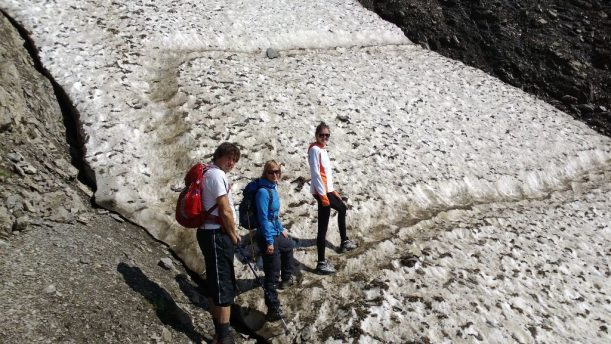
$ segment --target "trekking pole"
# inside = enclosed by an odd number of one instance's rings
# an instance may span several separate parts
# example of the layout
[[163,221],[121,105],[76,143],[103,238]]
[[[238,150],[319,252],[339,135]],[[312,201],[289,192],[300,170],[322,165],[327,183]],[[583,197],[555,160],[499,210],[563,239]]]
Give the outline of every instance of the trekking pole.
[[[269,293],[267,289],[265,287],[260,278],[253,267],[245,253],[243,248],[240,245],[236,246],[239,254],[243,256],[243,261],[247,264],[254,275],[255,279],[263,290],[265,296],[269,297]],[[289,329],[283,317],[280,312],[279,309],[276,309],[276,312],[280,315],[280,319],[285,330],[285,334],[289,334]]]

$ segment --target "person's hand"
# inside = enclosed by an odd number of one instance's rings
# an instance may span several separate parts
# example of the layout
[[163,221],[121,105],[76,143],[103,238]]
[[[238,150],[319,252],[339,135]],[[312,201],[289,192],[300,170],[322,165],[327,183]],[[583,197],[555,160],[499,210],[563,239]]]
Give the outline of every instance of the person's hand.
[[267,245],[266,252],[266,254],[270,255],[273,254],[274,250],[274,246],[272,245]]
[[288,238],[288,234],[286,230],[281,233],[281,234],[284,238]]
[[241,238],[240,237],[236,231],[234,231],[234,232],[230,234],[230,238],[233,244],[237,246],[238,245],[240,244],[241,240]]
[[326,196],[328,195],[321,195],[320,197],[322,205],[322,206],[326,207],[330,206],[330,202],[328,197]]

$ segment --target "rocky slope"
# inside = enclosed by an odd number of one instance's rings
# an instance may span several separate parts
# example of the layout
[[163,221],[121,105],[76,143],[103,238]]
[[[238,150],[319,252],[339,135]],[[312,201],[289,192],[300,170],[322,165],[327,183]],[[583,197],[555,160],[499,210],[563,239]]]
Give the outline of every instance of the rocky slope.
[[483,70],[506,82],[538,96],[565,112],[569,113],[605,135],[611,134],[611,2],[599,0],[557,0],[542,2],[534,0],[518,1],[479,0],[475,1],[448,0],[359,0],[364,6],[376,12],[383,18],[398,25],[410,40],[439,53]]
[[142,229],[103,209],[95,209],[89,204],[93,192],[76,178],[79,172],[72,164],[66,137],[71,135],[64,124],[72,119],[63,116],[51,83],[34,65],[17,31],[4,16],[0,16],[0,54],[1,58],[0,93],[0,289],[0,343],[40,343],[53,342],[96,343],[190,343],[210,339],[211,323],[205,304],[181,264],[177,264],[165,245],[155,241]]

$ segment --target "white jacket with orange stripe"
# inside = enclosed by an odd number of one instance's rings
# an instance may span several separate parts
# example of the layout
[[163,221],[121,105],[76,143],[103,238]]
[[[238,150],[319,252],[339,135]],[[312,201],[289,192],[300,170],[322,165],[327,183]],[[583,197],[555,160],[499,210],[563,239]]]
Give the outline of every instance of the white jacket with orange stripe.
[[322,201],[323,205],[329,205],[329,201],[326,194],[334,191],[333,184],[333,179],[331,165],[329,157],[323,146],[317,143],[313,143],[309,145],[308,154],[308,160],[311,176],[311,193],[315,195],[319,195]]

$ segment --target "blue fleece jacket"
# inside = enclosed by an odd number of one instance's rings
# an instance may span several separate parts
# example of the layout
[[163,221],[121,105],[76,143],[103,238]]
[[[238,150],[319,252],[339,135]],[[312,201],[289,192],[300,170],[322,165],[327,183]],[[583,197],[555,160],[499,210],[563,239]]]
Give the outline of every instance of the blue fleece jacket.
[[[261,187],[257,192],[255,198],[257,214],[260,226],[259,230],[264,237],[267,244],[272,245],[275,237],[281,234],[284,230],[281,222],[279,218],[280,202],[279,196],[277,191],[276,184],[262,177],[259,181]],[[269,196],[270,194],[267,189],[271,190],[272,199],[271,210],[269,206]]]

